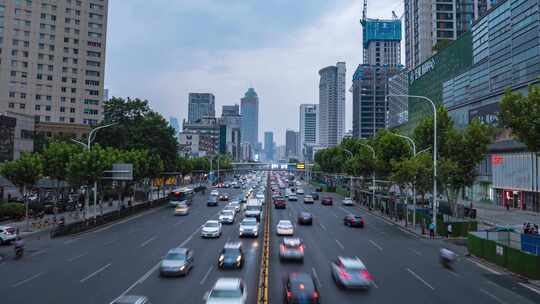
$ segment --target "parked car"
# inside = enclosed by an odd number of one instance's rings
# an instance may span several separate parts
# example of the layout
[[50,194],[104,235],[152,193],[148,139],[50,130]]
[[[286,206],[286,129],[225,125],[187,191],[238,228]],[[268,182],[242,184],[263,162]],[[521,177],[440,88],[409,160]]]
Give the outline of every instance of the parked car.
[[319,194],[314,192],[315,193],[311,193],[311,195],[313,198],[313,200],[319,200]]

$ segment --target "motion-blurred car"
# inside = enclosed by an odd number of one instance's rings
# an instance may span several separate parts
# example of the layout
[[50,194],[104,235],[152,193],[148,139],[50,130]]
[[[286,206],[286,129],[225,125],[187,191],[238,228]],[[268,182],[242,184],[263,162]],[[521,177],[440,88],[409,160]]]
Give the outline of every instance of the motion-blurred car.
[[290,220],[280,220],[277,225],[277,230],[276,228],[277,234],[278,235],[287,235],[292,236],[294,233],[294,227]]
[[313,221],[313,217],[311,213],[306,212],[302,212],[298,215],[298,219],[297,220],[299,225],[312,225]]
[[322,205],[333,205],[333,199],[330,197],[324,197],[321,202]]
[[191,250],[187,248],[175,248],[170,250],[165,257],[161,262],[159,267],[160,275],[165,276],[170,276],[187,275],[191,269],[193,265],[193,254]]
[[304,189],[302,188],[298,188],[296,191],[297,194],[299,195],[303,195],[304,193]]
[[294,303],[309,303],[318,304],[320,299],[320,294],[318,289],[311,275],[306,273],[295,272],[288,275],[285,281],[284,291],[285,293],[284,295],[285,303],[291,304]]
[[298,199],[296,195],[295,194],[291,194],[288,196],[288,200],[291,201],[297,201]]
[[346,206],[350,206],[354,205],[354,204],[351,198],[347,197],[343,199],[342,204]]
[[16,229],[15,227],[7,226],[0,226],[0,245],[6,244],[11,242],[16,240]]
[[207,206],[218,206],[218,200],[216,196],[212,195],[210,197],[209,195],[207,202]]
[[319,194],[314,192],[315,193],[311,193],[311,195],[313,198],[313,200],[319,200]]
[[219,216],[219,222],[223,224],[232,224],[234,223],[235,215],[234,211],[230,210],[222,210]]
[[304,245],[301,239],[297,238],[289,238],[285,237],[280,244],[280,248],[279,252],[281,261],[288,260],[292,260],[299,261],[303,262],[304,256]]
[[239,242],[228,242],[221,251],[218,260],[218,266],[223,269],[224,268],[242,268],[244,261],[244,256],[241,243]]
[[286,202],[283,198],[279,197],[274,200],[274,205],[275,209],[286,209]]
[[303,199],[304,203],[307,204],[312,204],[314,203],[314,199],[313,199],[312,195],[305,195]]
[[221,193],[218,197],[219,200],[222,201],[228,201],[229,198],[227,194],[223,193]]
[[186,204],[180,204],[175,207],[174,215],[187,215],[189,212],[189,206]]
[[363,289],[367,289],[374,285],[373,277],[372,277],[363,263],[358,257],[349,258],[345,257],[338,257],[337,259],[331,262],[331,266],[332,276],[334,280],[338,287],[354,289],[354,288]]
[[205,304],[243,304],[247,303],[247,289],[243,281],[239,278],[219,278],[216,282],[211,291],[208,292],[205,296]]
[[244,218],[241,222],[239,228],[239,237],[250,236],[252,236],[257,237],[259,233],[259,225],[256,219],[254,218]]
[[317,192],[323,192],[323,188],[321,187],[316,187],[315,190]]
[[146,297],[145,296],[133,295],[123,295],[116,299],[112,304],[151,304],[150,300]]
[[201,237],[205,238],[208,237],[220,238],[222,231],[222,225],[219,221],[213,220],[209,220],[202,226],[201,231]]
[[344,225],[346,226],[353,227],[357,227],[364,228],[364,220],[362,216],[351,214],[349,214],[344,217]]
[[210,194],[212,196],[218,196],[219,195],[219,191],[217,190],[212,190]]

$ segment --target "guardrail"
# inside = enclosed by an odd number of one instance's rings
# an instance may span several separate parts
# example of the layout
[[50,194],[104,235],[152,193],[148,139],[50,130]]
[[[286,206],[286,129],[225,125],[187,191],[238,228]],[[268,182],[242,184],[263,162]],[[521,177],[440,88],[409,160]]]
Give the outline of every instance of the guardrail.
[[257,292],[257,304],[268,304],[268,278],[269,264],[270,242],[270,223],[271,217],[270,213],[271,209],[270,207],[271,203],[270,188],[270,180],[268,176],[266,188],[265,203],[264,227],[263,240],[263,250],[261,256],[261,261],[259,277],[259,282]]

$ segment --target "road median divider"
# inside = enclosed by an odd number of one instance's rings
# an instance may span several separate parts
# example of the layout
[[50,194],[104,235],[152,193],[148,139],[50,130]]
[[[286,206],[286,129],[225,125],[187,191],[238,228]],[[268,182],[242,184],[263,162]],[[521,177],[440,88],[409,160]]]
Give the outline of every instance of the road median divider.
[[268,176],[266,189],[265,200],[264,223],[263,244],[262,248],[260,269],[258,286],[257,293],[257,304],[268,304],[268,281],[269,269],[270,237],[270,223],[271,217],[270,212],[271,198],[269,194],[270,185],[270,181]]

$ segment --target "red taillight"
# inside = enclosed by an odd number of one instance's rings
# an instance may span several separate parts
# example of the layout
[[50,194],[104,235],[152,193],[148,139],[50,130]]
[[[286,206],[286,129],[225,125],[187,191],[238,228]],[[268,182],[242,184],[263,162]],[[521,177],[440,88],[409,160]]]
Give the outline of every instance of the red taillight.
[[304,250],[304,245],[300,245],[299,248],[299,249],[303,254]]
[[351,280],[351,275],[344,270],[340,270],[339,274],[342,279],[347,280]]
[[314,299],[318,299],[319,297],[319,295],[317,291],[314,291],[312,295],[312,296]]
[[280,247],[280,251],[282,251],[282,252],[286,250],[286,249],[285,245],[281,244]]
[[369,281],[373,280],[373,278],[367,271],[361,271],[360,273],[363,278],[367,280],[371,280]]
[[292,293],[289,291],[287,291],[287,297],[290,298],[292,297]]

